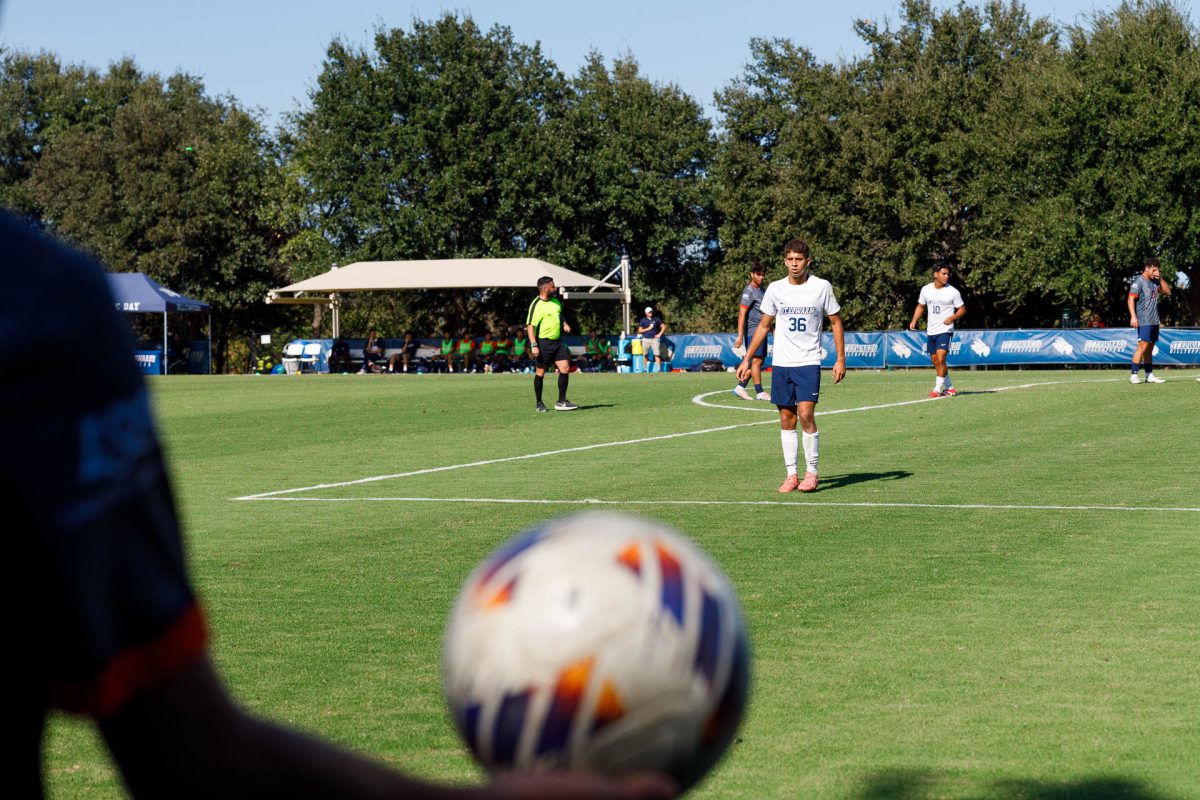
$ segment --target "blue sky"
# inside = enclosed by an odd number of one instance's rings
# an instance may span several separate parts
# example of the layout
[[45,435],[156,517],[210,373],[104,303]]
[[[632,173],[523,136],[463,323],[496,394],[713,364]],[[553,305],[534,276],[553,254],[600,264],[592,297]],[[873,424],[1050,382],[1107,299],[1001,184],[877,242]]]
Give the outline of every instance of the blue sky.
[[[712,93],[742,73],[751,37],[786,37],[806,47],[824,62],[865,52],[851,28],[854,18],[897,19],[899,0],[843,0],[839,2],[758,3],[711,0],[611,0],[576,4],[566,0],[463,0],[459,2],[318,0],[120,0],[0,0],[0,45],[16,49],[52,51],[67,62],[102,66],[129,55],[145,70],[166,74],[179,70],[202,77],[210,94],[233,94],[243,105],[263,108],[268,122],[280,122],[282,114],[307,104],[307,94],[319,72],[325,49],[334,36],[364,46],[377,26],[409,28],[412,18],[433,19],[445,11],[468,12],[480,25],[506,24],[519,42],[541,41],[544,52],[567,74],[575,73],[592,48],[608,59],[631,52],[649,78],[660,83],[675,83],[713,112]],[[1116,0],[1025,0],[1030,13],[1064,23],[1083,21],[1094,9],[1109,10]],[[936,0],[939,9],[952,4]]]

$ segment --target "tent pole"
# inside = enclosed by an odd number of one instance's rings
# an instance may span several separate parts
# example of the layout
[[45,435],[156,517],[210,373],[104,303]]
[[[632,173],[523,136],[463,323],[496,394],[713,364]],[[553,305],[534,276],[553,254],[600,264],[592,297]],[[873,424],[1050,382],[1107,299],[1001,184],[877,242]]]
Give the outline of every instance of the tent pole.
[[208,315],[208,325],[207,329],[208,351],[207,356],[208,366],[208,374],[212,375],[212,354],[211,349],[212,335],[211,310]]
[[163,311],[163,344],[162,359],[161,374],[164,375],[168,374],[168,329],[167,310]]
[[626,336],[630,335],[631,325],[631,302],[630,279],[630,260],[627,253],[622,253],[620,262],[621,274],[621,289],[623,297],[623,329]]

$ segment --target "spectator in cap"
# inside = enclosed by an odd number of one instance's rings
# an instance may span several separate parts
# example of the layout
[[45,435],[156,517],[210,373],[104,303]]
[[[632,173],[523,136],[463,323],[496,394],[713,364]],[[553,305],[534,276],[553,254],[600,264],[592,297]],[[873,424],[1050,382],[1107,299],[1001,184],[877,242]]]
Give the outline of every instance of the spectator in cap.
[[644,311],[644,317],[639,321],[637,333],[643,337],[643,351],[649,363],[651,354],[653,354],[653,360],[657,362],[660,358],[660,339],[666,331],[666,326],[660,317],[655,316],[653,306],[647,306]]

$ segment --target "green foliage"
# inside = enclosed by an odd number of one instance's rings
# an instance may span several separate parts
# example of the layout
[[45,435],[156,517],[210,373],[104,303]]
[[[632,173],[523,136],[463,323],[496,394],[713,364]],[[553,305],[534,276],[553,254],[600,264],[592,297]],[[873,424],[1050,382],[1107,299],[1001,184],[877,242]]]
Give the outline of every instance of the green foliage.
[[[299,190],[293,204],[298,225],[329,244],[315,248],[339,261],[534,256],[600,277],[614,267],[623,249],[635,259],[638,292],[684,297],[696,288],[710,239],[703,179],[711,148],[708,124],[698,104],[674,87],[655,85],[640,75],[632,58],[618,60],[610,71],[596,53],[574,79],[567,79],[538,47],[518,44],[507,27],[480,30],[472,19],[447,14],[432,22],[415,21],[411,30],[378,30],[371,54],[337,41],[331,44],[309,110],[293,118],[287,144]],[[414,293],[387,303],[389,312],[415,321],[419,329],[440,330],[443,325],[489,328],[519,320],[531,291],[490,291],[467,293]],[[599,318],[615,323],[617,309],[581,303],[574,311],[590,325]],[[355,304],[379,308],[379,299],[361,299]]]
[[[719,96],[727,125],[713,173],[726,265],[708,278],[707,327],[730,327],[736,292],[752,259],[778,264],[777,250],[790,235],[810,238],[820,261],[816,270],[833,279],[852,327],[896,327],[906,320],[931,264],[944,259],[956,266],[974,326],[1048,326],[1064,305],[1121,320],[1127,281],[1148,254],[1161,255],[1168,279],[1176,268],[1197,265],[1197,120],[1200,62],[1195,31],[1182,13],[1166,2],[1128,3],[1067,31],[1068,46],[1048,19],[1032,19],[1019,3],[990,2],[980,8],[961,4],[938,13],[924,0],[907,0],[896,29],[861,20],[855,26],[871,54],[850,64],[822,65],[788,41],[755,41],[751,66]],[[1181,300],[1167,308],[1168,319],[1196,319]]]
[[52,230],[93,252],[113,271],[141,271],[175,290],[213,304],[214,337],[219,370],[229,338],[267,327],[268,312],[262,298],[279,280],[274,268],[281,235],[268,223],[282,185],[271,142],[258,121],[231,102],[206,97],[198,80],[178,73],[164,81],[157,76],[142,77],[129,65],[117,66],[104,79],[87,72],[83,81],[62,79],[61,84],[82,88],[79,104],[91,106],[91,89],[111,108],[46,135],[25,187],[34,208]]
[[[718,133],[693,97],[643,76],[632,53],[611,60],[593,52],[573,77],[503,26],[482,31],[469,16],[449,14],[402,29],[378,29],[369,49],[331,42],[308,107],[272,137],[230,98],[210,99],[195,78],[146,76],[128,59],[101,70],[61,64],[54,55],[0,51],[0,203],[98,253],[113,269],[139,269],[216,305],[218,358],[230,337],[301,326],[306,311],[261,303],[266,290],[357,260],[535,256],[599,277],[631,255],[635,299],[666,310],[673,330],[730,330],[749,263],[761,260],[781,277],[780,247],[795,235],[810,240],[820,274],[833,280],[852,328],[887,328],[904,324],[934,261],[949,261],[968,305],[967,326],[1043,326],[1058,319],[1064,306],[1123,325],[1125,286],[1146,255],[1159,255],[1168,280],[1184,270],[1200,285],[1200,36],[1185,14],[1167,0],[1135,0],[1066,28],[1032,16],[1015,0],[936,7],[928,0],[902,0],[896,23],[854,22],[868,53],[850,62],[821,63],[799,43],[785,39],[753,39],[746,71],[718,92]],[[343,300],[346,330],[486,331],[520,321],[532,289],[352,294]],[[1164,322],[1200,325],[1200,287],[1164,302]],[[616,328],[616,303],[573,303],[570,311],[584,328]],[[313,333],[330,332],[319,308],[310,318]]]
[[554,252],[567,264],[599,276],[615,267],[614,254],[628,253],[634,265],[633,286],[636,297],[668,310],[687,308],[693,301],[715,238],[705,177],[714,147],[708,124],[698,103],[673,86],[656,85],[642,75],[633,57],[617,58],[610,71],[599,54],[594,51],[571,83],[570,107],[554,126],[557,167],[555,222],[560,232]]

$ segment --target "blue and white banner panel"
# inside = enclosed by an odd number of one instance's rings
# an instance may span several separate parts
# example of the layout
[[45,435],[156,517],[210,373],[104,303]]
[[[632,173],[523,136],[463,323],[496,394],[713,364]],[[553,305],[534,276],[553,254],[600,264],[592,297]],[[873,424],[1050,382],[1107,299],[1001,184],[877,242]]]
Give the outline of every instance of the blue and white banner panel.
[[[742,359],[733,352],[736,334],[668,334],[667,338],[671,348],[671,364],[673,368],[686,370],[710,359],[718,359],[727,367],[736,367]],[[770,352],[772,337],[768,335],[768,353]]]
[[[1136,332],[1131,328],[1110,329],[1049,329],[990,331],[967,330],[954,332],[947,358],[949,366],[966,366],[1046,364],[1108,364],[1129,363],[1136,347]],[[1167,365],[1187,365],[1200,363],[1200,329],[1163,329],[1153,353],[1156,363]],[[887,365],[894,367],[927,365],[926,336],[921,332],[900,331],[887,333]]]
[[[885,337],[882,333],[869,333],[845,332],[844,337],[846,353],[846,367],[852,369],[881,369],[886,366]],[[821,341],[823,356],[822,367],[831,368],[836,361],[836,351],[832,334],[824,331]]]

